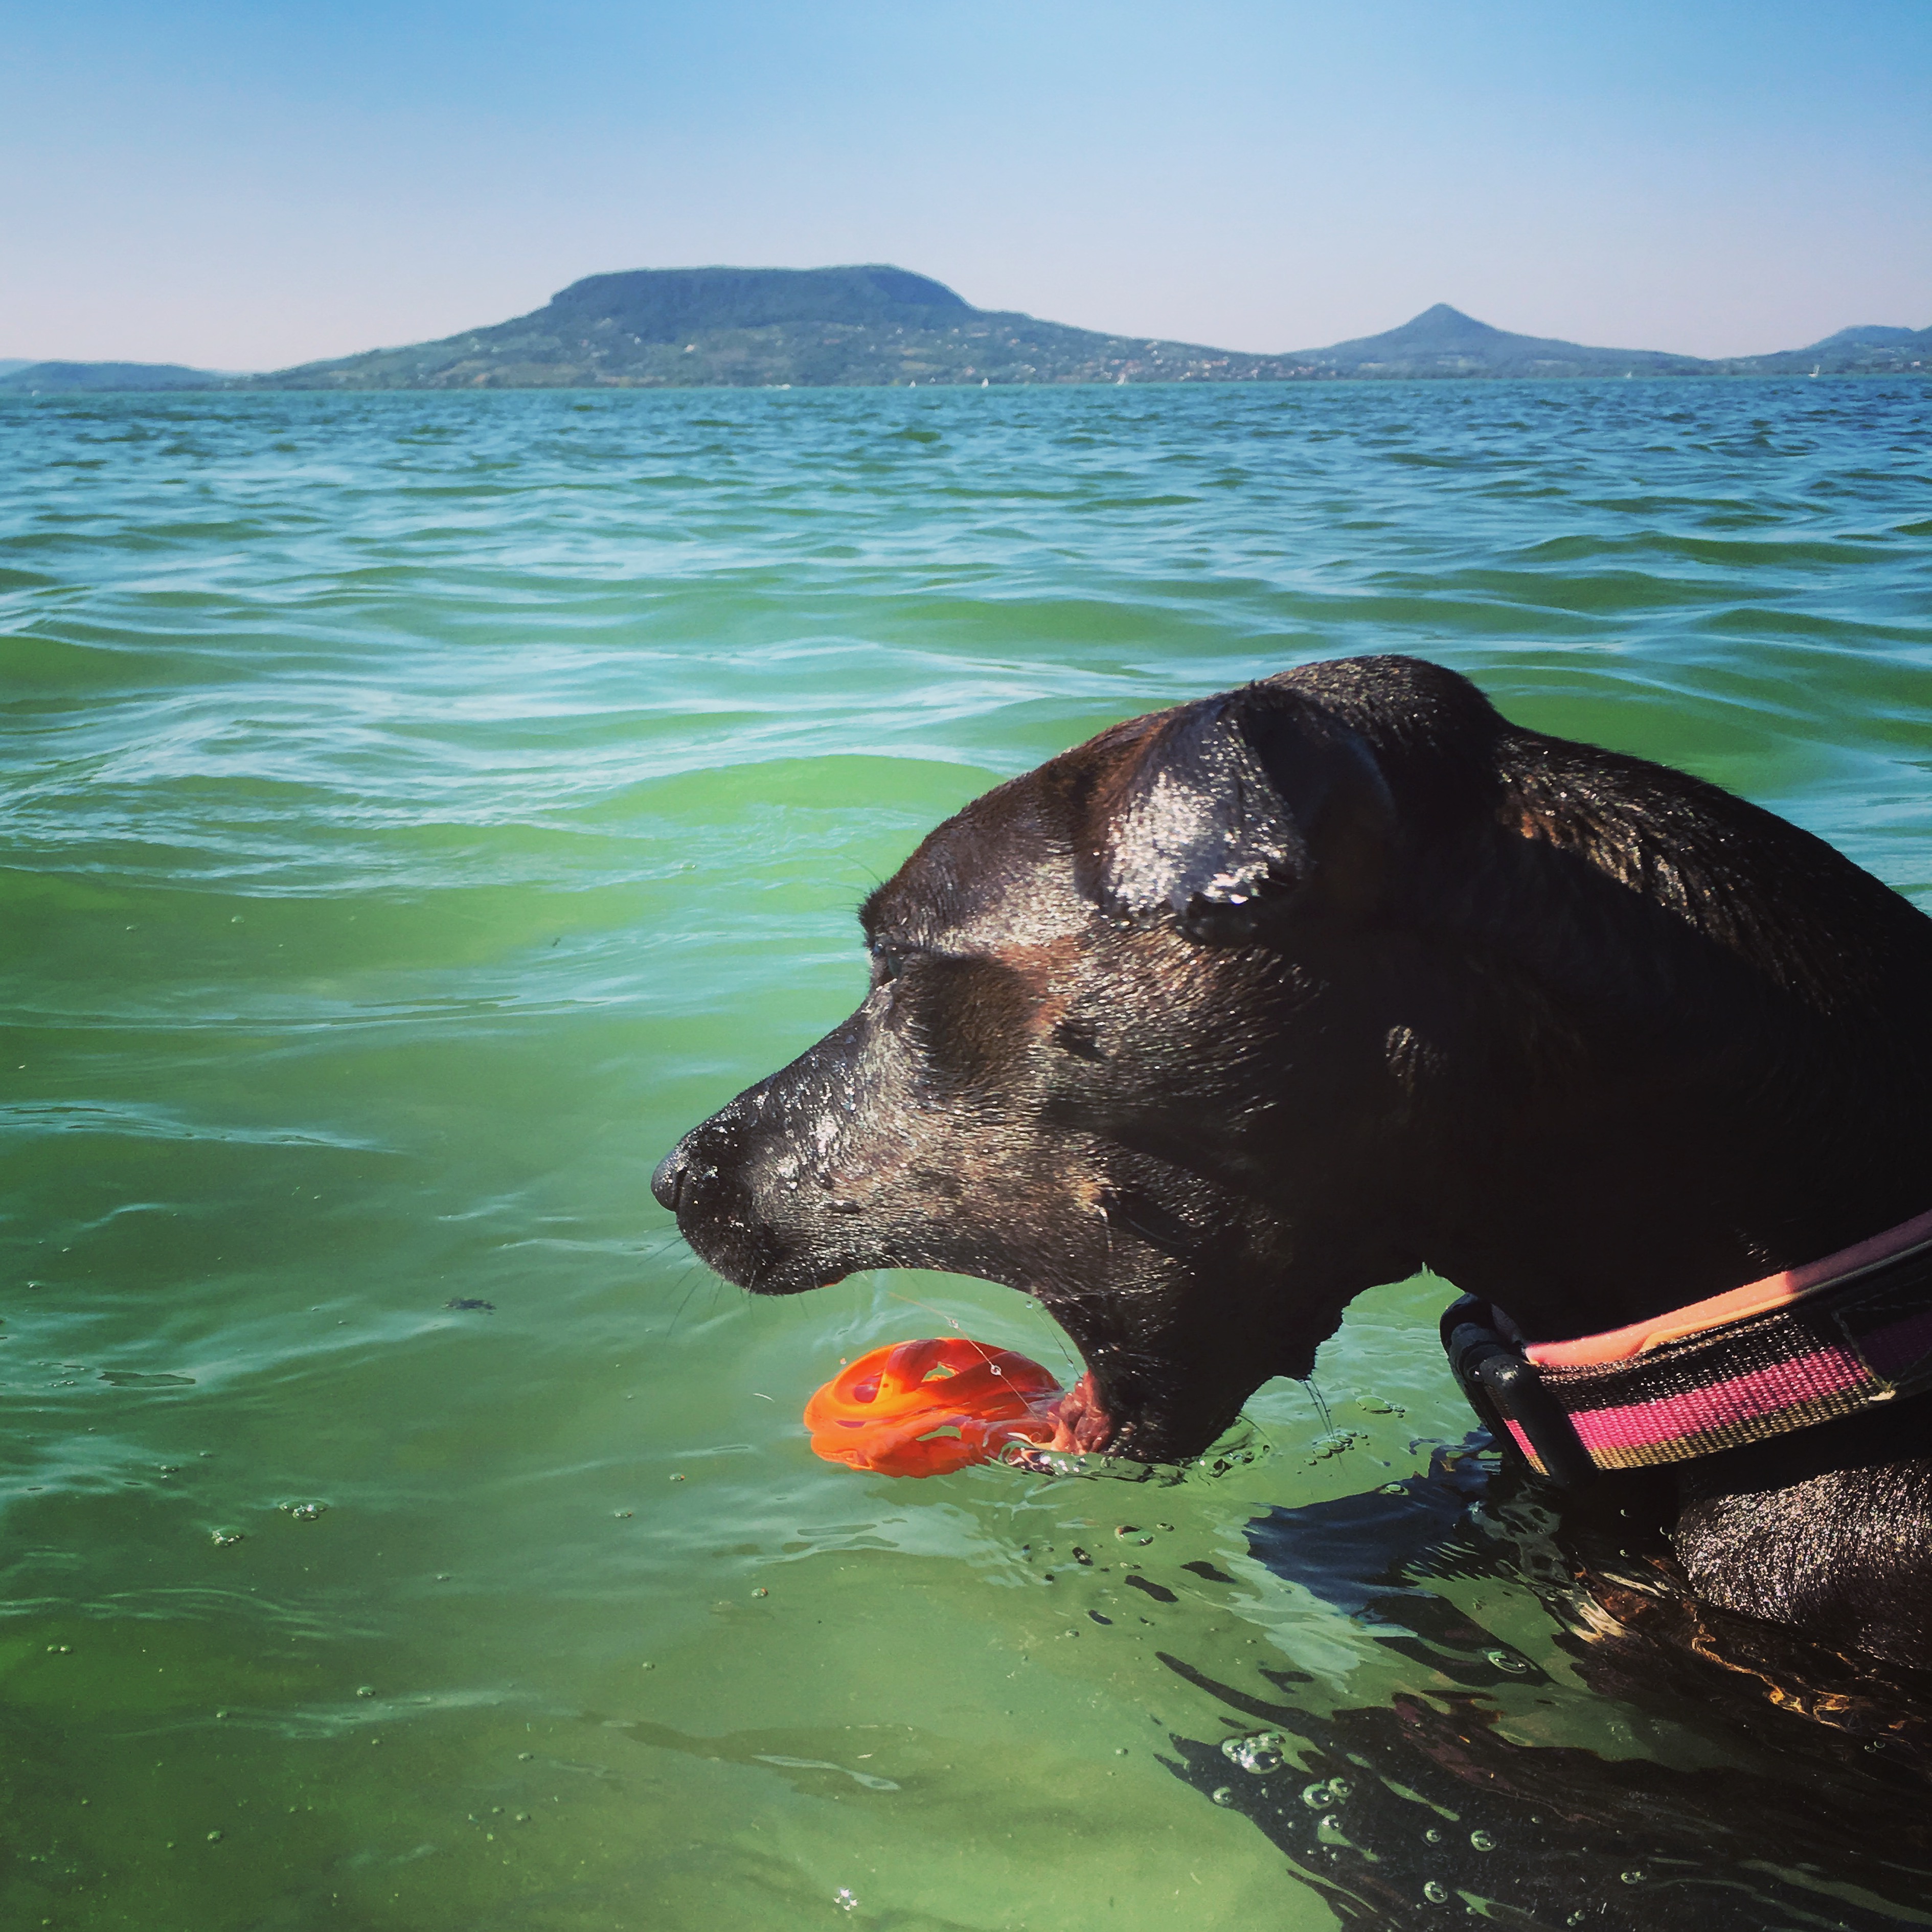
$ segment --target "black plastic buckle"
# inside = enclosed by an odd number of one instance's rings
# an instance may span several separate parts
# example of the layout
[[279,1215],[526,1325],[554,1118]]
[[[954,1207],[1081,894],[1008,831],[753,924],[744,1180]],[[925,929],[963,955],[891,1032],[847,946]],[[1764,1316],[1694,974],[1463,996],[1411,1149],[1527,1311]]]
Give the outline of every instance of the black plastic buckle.
[[1580,1490],[1594,1484],[1600,1474],[1565,1413],[1544,1387],[1535,1366],[1495,1330],[1490,1305],[1477,1297],[1465,1295],[1450,1306],[1442,1317],[1441,1334],[1453,1372],[1474,1410],[1501,1444],[1521,1452],[1507,1424],[1514,1422],[1526,1438],[1546,1478],[1564,1490]]

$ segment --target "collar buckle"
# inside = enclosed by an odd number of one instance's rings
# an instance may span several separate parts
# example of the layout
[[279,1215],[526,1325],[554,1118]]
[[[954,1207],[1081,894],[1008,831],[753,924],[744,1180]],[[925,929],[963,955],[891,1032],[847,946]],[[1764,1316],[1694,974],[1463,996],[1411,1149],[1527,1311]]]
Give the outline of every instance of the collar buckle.
[[1515,1446],[1548,1480],[1573,1493],[1592,1486],[1601,1473],[1564,1411],[1544,1385],[1536,1366],[1496,1330],[1492,1306],[1476,1297],[1465,1294],[1450,1306],[1442,1317],[1441,1334],[1453,1373],[1474,1411],[1500,1442]]

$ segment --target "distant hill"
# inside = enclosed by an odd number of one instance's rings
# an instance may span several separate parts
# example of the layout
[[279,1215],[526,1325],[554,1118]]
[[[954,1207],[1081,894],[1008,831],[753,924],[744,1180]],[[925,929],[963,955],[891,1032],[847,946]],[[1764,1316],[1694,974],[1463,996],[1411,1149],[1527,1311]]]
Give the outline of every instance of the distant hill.
[[1849,348],[1925,346],[1928,332],[1900,327],[1867,325],[1844,328],[1809,346],[1814,351]]
[[0,392],[103,391],[121,392],[212,388],[227,386],[230,378],[215,373],[170,364],[44,362],[0,364]]
[[715,268],[636,271],[596,276],[571,285],[532,314],[430,343],[312,364],[253,379],[258,388],[367,389],[596,386],[806,386],[1277,379],[1292,373],[1286,359],[1089,332],[1014,314],[976,310],[941,283],[892,267],[871,266],[800,270]]
[[1932,331],[1870,325],[1842,330],[1808,348],[1754,357],[1708,360],[1660,351],[1607,349],[1507,333],[1440,303],[1400,327],[1378,335],[1298,352],[1288,360],[1328,374],[1357,378],[1469,376],[1526,378],[1577,376],[1910,373],[1932,368]]
[[1840,330],[1808,348],[1737,360],[1725,367],[1741,373],[1770,374],[1822,374],[1908,373],[1932,368],[1932,327],[1916,330],[1899,327],[1866,325]]
[[1298,352],[1292,359],[1326,374],[1354,377],[1432,377],[1448,376],[1533,377],[1711,373],[1712,364],[1697,358],[1654,351],[1598,348],[1510,333],[1475,320],[1446,304],[1437,304],[1400,327],[1378,334]]
[[14,371],[32,366],[32,358],[0,358],[0,378],[3,378]]

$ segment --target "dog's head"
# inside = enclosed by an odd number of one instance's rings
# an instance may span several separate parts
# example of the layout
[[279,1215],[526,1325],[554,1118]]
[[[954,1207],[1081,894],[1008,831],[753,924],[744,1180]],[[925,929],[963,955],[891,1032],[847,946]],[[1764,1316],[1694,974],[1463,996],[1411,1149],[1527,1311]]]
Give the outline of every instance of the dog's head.
[[869,1268],[926,1267],[992,1279],[1036,1295],[1073,1339],[1089,1372],[1067,1414],[1078,1444],[1154,1461],[1202,1450],[1269,1377],[1304,1376],[1352,1294],[1417,1266],[1394,1143],[1415,1100],[1388,904],[1408,855],[1381,755],[1347,721],[1350,674],[1407,682],[1416,718],[1455,710],[1466,731],[1501,723],[1471,686],[1432,667],[1388,658],[1290,675],[1124,724],[982,797],[936,830],[862,911],[873,980],[864,1004],[820,1043],[692,1131],[658,1168],[653,1189],[704,1259],[754,1293],[793,1294]]

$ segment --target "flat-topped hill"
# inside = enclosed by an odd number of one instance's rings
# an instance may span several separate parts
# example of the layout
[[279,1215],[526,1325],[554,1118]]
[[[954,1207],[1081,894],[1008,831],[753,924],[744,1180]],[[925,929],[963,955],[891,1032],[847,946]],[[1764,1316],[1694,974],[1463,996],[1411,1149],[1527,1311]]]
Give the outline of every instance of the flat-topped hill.
[[524,322],[534,326],[548,320],[560,331],[608,323],[644,343],[682,343],[696,334],[799,322],[930,326],[975,313],[957,293],[934,280],[886,265],[800,270],[718,267],[638,270],[591,276],[568,286]]
[[813,386],[1234,380],[1278,377],[1290,373],[1284,359],[1089,332],[1015,314],[978,310],[938,281],[891,266],[874,265],[803,270],[718,268],[644,270],[595,276],[572,284],[530,314],[433,342],[313,364],[254,379],[256,386],[310,388],[429,388],[571,386]]

